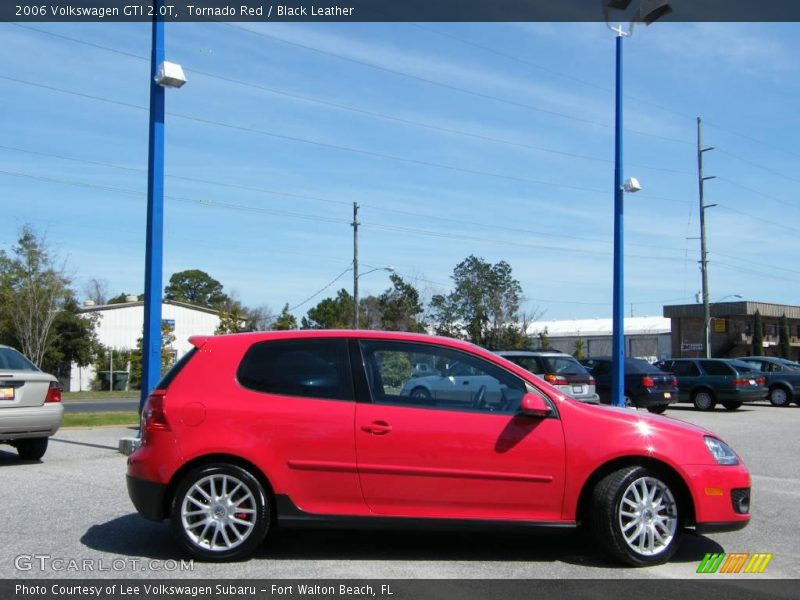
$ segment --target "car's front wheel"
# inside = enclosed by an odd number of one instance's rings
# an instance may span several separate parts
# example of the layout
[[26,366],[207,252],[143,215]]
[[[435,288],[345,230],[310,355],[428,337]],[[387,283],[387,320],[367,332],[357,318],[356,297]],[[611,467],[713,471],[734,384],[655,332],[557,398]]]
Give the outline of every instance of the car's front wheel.
[[244,558],[250,555],[260,546],[269,530],[271,517],[270,500],[264,487],[254,475],[239,466],[228,464],[211,464],[192,470],[179,483],[172,503],[171,524],[173,531],[181,545],[191,554],[199,559],[220,561]]
[[20,458],[24,460],[39,460],[46,452],[48,445],[48,438],[33,438],[17,440],[14,444]]
[[705,411],[713,410],[716,405],[716,400],[711,392],[705,390],[701,390],[694,393],[693,400],[694,405],[698,410]]
[[729,411],[733,411],[737,410],[741,407],[743,403],[740,401],[726,401],[722,402],[722,404],[725,409]]
[[677,549],[681,532],[679,508],[676,499],[676,492],[665,479],[643,467],[633,466],[613,472],[601,480],[593,490],[590,518],[590,526],[596,541],[617,560],[633,566],[646,566],[660,564],[669,560]]

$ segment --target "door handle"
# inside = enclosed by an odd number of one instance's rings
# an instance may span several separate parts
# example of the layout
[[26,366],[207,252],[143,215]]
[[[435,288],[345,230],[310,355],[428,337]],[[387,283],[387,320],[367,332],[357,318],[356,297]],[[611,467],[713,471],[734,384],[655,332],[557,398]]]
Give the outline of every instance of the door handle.
[[366,432],[375,435],[384,435],[390,433],[392,429],[391,425],[390,425],[384,421],[375,421],[368,425],[364,425],[360,428]]

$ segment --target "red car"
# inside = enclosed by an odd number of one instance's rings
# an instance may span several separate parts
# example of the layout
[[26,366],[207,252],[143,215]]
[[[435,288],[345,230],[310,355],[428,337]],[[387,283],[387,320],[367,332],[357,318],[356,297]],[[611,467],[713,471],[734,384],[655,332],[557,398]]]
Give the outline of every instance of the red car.
[[[314,330],[191,338],[194,348],[163,379],[144,407],[141,446],[128,460],[128,492],[139,513],[152,520],[169,519],[179,542],[195,557],[211,560],[237,559],[252,554],[275,526],[319,522],[381,526],[421,524],[426,527],[479,525],[570,528],[585,524],[611,556],[633,566],[666,562],[676,551],[683,528],[692,526],[699,532],[740,530],[749,522],[750,476],[739,456],[711,432],[681,421],[609,406],[586,405],[568,398],[526,370],[476,346],[451,339],[404,333]],[[491,395],[486,384],[463,383],[426,396],[403,394],[419,363],[445,374],[454,363],[469,366],[477,382],[493,381]]]

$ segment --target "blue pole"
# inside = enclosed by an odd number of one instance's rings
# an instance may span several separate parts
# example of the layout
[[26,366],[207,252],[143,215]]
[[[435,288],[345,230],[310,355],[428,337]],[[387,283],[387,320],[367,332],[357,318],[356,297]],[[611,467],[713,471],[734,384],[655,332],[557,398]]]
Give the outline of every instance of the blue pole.
[[151,59],[148,164],[146,251],[145,278],[144,324],[140,410],[160,379],[162,334],[161,326],[163,247],[164,189],[164,133],[165,89],[154,82],[158,67],[164,60],[164,23],[158,15],[164,0],[155,0],[154,7]]
[[613,317],[612,352],[612,374],[611,403],[618,406],[624,406],[624,359],[625,355],[624,338],[624,307],[623,286],[624,280],[623,257],[623,168],[623,147],[622,126],[623,122],[622,99],[622,68],[623,34],[620,30],[616,39],[615,135],[614,211]]

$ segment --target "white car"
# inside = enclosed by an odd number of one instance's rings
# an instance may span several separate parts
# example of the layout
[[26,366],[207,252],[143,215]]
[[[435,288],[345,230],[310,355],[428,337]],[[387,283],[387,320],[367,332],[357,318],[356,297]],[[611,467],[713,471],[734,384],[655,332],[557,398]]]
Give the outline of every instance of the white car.
[[61,403],[61,387],[56,377],[43,372],[14,348],[0,345],[0,444],[9,444],[15,447],[20,457],[25,460],[38,460],[45,454],[48,444],[48,439],[60,428],[63,418],[63,407]]

